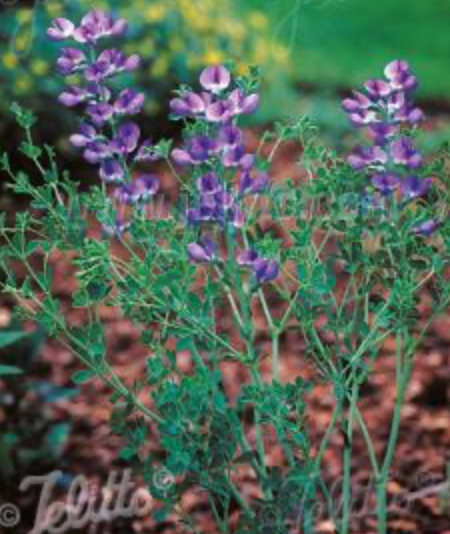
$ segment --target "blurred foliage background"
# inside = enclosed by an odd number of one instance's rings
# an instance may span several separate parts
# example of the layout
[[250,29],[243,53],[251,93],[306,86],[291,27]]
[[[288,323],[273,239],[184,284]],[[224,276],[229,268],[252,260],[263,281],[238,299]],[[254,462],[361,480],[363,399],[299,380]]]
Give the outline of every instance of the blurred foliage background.
[[438,118],[433,123],[432,143],[446,139],[449,133],[450,94],[450,0],[117,0],[5,0],[0,8],[0,80],[2,91],[0,102],[0,133],[15,142],[7,107],[15,100],[32,109],[43,118],[41,124],[43,140],[64,139],[70,127],[64,121],[74,121],[74,114],[64,112],[55,98],[63,83],[53,69],[58,47],[48,41],[45,32],[52,18],[62,16],[78,21],[87,10],[97,8],[113,11],[130,20],[130,29],[125,42],[126,51],[138,51],[145,61],[134,82],[147,94],[147,117],[152,119],[149,128],[156,135],[166,132],[168,101],[172,91],[180,82],[192,84],[204,65],[232,60],[240,73],[253,63],[261,66],[263,75],[263,106],[258,116],[259,123],[298,113],[308,113],[321,125],[331,141],[339,145],[351,133],[348,124],[339,106],[339,99],[354,86],[358,86],[367,78],[380,75],[385,64],[395,58],[408,59],[421,82],[419,95],[426,110]]

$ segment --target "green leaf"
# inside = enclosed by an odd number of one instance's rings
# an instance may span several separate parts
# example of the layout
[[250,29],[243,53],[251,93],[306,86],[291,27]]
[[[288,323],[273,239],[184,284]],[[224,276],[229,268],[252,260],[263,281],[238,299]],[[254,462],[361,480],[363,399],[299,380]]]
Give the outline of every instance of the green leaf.
[[90,370],[83,370],[75,372],[72,376],[72,380],[74,383],[79,385],[84,384],[91,380],[92,378],[96,377],[96,373],[93,371],[89,369]]
[[0,335],[0,349],[13,344],[22,338],[27,336],[27,334],[23,332],[18,332],[13,331],[9,332],[1,332]]
[[0,376],[5,376],[22,374],[23,372],[22,370],[16,367],[7,365],[0,365]]

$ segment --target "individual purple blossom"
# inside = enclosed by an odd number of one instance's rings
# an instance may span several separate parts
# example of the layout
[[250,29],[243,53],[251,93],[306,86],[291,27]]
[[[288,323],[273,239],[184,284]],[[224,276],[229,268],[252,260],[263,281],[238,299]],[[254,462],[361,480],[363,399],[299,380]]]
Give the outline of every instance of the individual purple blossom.
[[217,174],[213,172],[210,172],[200,177],[197,181],[197,185],[199,192],[203,195],[208,195],[217,193],[221,191],[222,187],[219,181]]
[[70,86],[65,89],[63,93],[61,93],[59,97],[59,101],[64,105],[68,107],[73,107],[78,105],[86,101],[89,97],[89,93],[86,89],[75,86]]
[[423,159],[419,152],[416,149],[412,140],[412,139],[406,137],[402,137],[394,141],[391,145],[391,155],[395,164],[404,165],[410,168],[415,169],[421,166],[423,162]]
[[159,182],[156,176],[150,175],[142,175],[132,182],[123,184],[116,188],[114,195],[117,200],[122,204],[134,205],[139,203],[146,202],[158,192],[159,188]]
[[138,93],[132,89],[124,89],[119,95],[114,104],[114,109],[116,113],[126,115],[134,115],[138,114],[142,111],[145,101],[145,97],[143,93]]
[[199,135],[190,139],[186,148],[187,149],[176,149],[172,151],[172,158],[180,165],[189,165],[187,164],[197,165],[206,162],[212,154],[216,153],[220,147],[216,141],[205,135]]
[[112,151],[120,155],[127,155],[135,151],[138,145],[140,137],[140,129],[136,124],[132,122],[128,122],[121,125],[117,130],[116,134],[113,139],[111,143],[111,147]]
[[222,159],[222,162],[225,167],[238,167],[243,170],[247,170],[251,169],[254,163],[255,159],[254,155],[246,153],[243,145],[232,147],[227,147],[224,152]]
[[120,183],[124,180],[125,176],[125,171],[121,163],[114,159],[108,159],[103,161],[100,168],[100,176],[102,180],[106,183]]
[[71,75],[81,70],[85,67],[86,63],[86,56],[83,51],[79,50],[75,48],[66,47],[61,50],[61,55],[57,61],[57,66],[60,73],[64,75]]
[[241,195],[251,195],[258,194],[265,190],[268,186],[269,181],[268,177],[266,173],[259,172],[254,178],[248,170],[242,173],[240,180],[239,189]]
[[371,124],[368,128],[368,134],[375,144],[379,146],[383,146],[387,144],[390,139],[398,132],[398,128],[396,125],[390,124],[386,122],[378,122],[380,123]]
[[246,249],[248,250],[241,251],[237,256],[236,260],[239,265],[244,266],[252,266],[259,257],[258,253],[255,250],[251,249]]
[[382,80],[372,79],[364,84],[367,91],[372,98],[377,100],[386,97],[391,94],[392,90],[390,84]]
[[381,164],[382,165],[386,163],[388,159],[386,152],[378,146],[370,146],[366,147],[360,146],[356,146],[352,154],[347,158],[349,165],[355,170],[359,170],[369,166],[377,165]]
[[422,197],[427,194],[430,189],[432,185],[432,178],[428,178],[422,179],[415,175],[410,175],[403,180],[401,184],[400,189],[403,200],[408,201],[413,200],[417,198]]
[[254,262],[253,267],[254,273],[256,277],[257,283],[262,284],[267,283],[272,281],[278,276],[279,272],[279,266],[276,260],[271,260],[263,258],[260,258]]
[[231,125],[225,125],[220,128],[217,139],[219,143],[222,148],[235,147],[242,145],[243,139],[243,134],[241,129],[235,126]]
[[82,153],[85,160],[92,164],[99,164],[105,160],[111,158],[112,156],[111,148],[109,143],[101,142],[94,141],[86,145],[86,150]]
[[114,107],[107,103],[90,103],[85,110],[87,114],[96,126],[101,126],[105,123],[109,121],[114,115]]
[[206,111],[206,118],[209,122],[216,123],[227,123],[235,114],[235,107],[233,103],[229,100],[220,100],[207,106]]
[[413,229],[413,233],[419,236],[428,237],[432,235],[441,225],[440,222],[433,219],[430,219],[414,226]]
[[210,66],[203,70],[200,77],[200,82],[203,88],[215,94],[219,93],[224,90],[227,89],[231,82],[231,76],[229,70],[222,66]]
[[73,32],[73,36],[76,41],[83,44],[95,45],[100,38],[112,36],[119,36],[126,32],[127,26],[127,22],[123,19],[113,20],[110,16],[103,12],[98,10],[94,10],[89,13],[83,18],[79,27]]
[[399,186],[400,182],[400,178],[392,173],[385,172],[383,173],[378,173],[372,177],[371,181],[374,187],[384,196],[388,196]]
[[170,106],[171,110],[175,115],[182,116],[193,116],[198,115],[205,112],[206,108],[205,102],[203,98],[197,94],[193,92],[187,92],[181,96],[170,101]]
[[81,148],[85,147],[89,144],[95,142],[98,136],[97,130],[91,125],[84,122],[80,127],[80,132],[71,136],[69,141],[75,146]]
[[152,162],[156,161],[160,159],[160,155],[155,152],[155,148],[151,140],[147,139],[142,143],[137,152],[134,158],[134,162]]
[[247,95],[244,94],[240,88],[233,90],[229,97],[229,101],[233,104],[234,114],[252,114],[259,107],[260,98],[258,94],[254,93]]
[[395,60],[387,65],[384,72],[386,77],[389,81],[392,89],[397,90],[404,91],[408,91],[416,89],[417,85],[417,78],[411,74],[409,64],[405,61],[399,60]]
[[216,259],[217,247],[215,243],[210,239],[204,236],[199,243],[189,243],[187,248],[190,259],[195,262],[203,263],[207,263],[212,261]]
[[72,37],[74,33],[75,29],[75,25],[70,21],[64,18],[58,18],[53,20],[51,27],[47,30],[47,34],[49,38],[55,41],[59,41],[66,40]]

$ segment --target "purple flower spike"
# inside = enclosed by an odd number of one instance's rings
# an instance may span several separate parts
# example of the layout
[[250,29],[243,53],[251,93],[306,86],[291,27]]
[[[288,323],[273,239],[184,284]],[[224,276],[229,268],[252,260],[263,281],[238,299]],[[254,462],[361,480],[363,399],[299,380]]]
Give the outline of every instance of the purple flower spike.
[[145,97],[143,93],[138,93],[132,89],[124,89],[119,95],[114,105],[115,112],[119,114],[124,114],[133,115],[138,114],[142,111],[145,101]]
[[391,94],[392,90],[391,86],[386,82],[382,80],[372,79],[365,83],[365,87],[367,91],[371,97],[377,100],[388,96]]
[[414,169],[419,167],[423,164],[423,159],[419,152],[415,149],[413,141],[409,138],[403,137],[392,143],[391,148],[391,154],[393,159],[396,164],[404,165],[410,168]]
[[252,266],[259,258],[259,256],[257,252],[251,249],[250,249],[242,251],[238,254],[236,260],[239,265],[246,266]]
[[190,243],[187,248],[190,259],[195,262],[203,263],[207,263],[213,261],[216,257],[216,244],[210,239],[205,237],[200,240],[200,243]]
[[413,233],[420,236],[428,237],[432,235],[442,224],[438,221],[432,219],[427,221],[426,221],[417,225],[413,227]]
[[108,159],[102,163],[100,170],[100,176],[102,180],[106,183],[118,183],[122,182],[125,176],[125,172],[121,164],[117,161],[113,159]]
[[359,170],[363,168],[368,166],[372,166],[378,164],[385,164],[387,161],[387,156],[386,152],[379,147],[367,147],[357,146],[354,150],[352,154],[347,158],[348,164],[355,170]]
[[182,116],[189,116],[196,115],[200,114],[204,112],[206,108],[205,103],[202,97],[192,92],[187,92],[183,96],[170,100],[170,106],[171,110],[175,115]]
[[404,179],[402,183],[400,188],[402,197],[404,200],[409,201],[426,195],[431,187],[432,183],[432,178],[421,179],[414,175],[411,175]]
[[58,18],[53,20],[52,25],[47,31],[47,34],[49,38],[55,41],[60,41],[68,39],[72,37],[75,29],[75,25],[70,21],[64,18]]
[[63,48],[60,58],[57,61],[57,66],[60,73],[67,76],[71,75],[84,68],[86,64],[86,58],[85,54],[81,51],[77,49],[73,48]]
[[253,263],[253,267],[256,278],[258,283],[261,284],[267,283],[272,281],[278,276],[279,272],[279,266],[276,260],[271,260],[260,258]]
[[384,196],[388,196],[397,188],[400,183],[399,177],[394,174],[390,173],[381,173],[373,176],[371,180],[374,187]]
[[221,66],[213,66],[205,68],[200,77],[200,82],[204,89],[208,90],[215,94],[227,89],[230,84],[231,80],[231,76],[229,71],[225,67]]

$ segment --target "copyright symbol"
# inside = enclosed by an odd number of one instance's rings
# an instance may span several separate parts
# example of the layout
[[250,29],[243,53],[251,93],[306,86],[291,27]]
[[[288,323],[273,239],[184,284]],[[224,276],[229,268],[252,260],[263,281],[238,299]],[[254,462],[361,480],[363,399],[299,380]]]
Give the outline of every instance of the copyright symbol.
[[154,473],[153,478],[153,483],[156,489],[164,494],[169,492],[175,483],[175,478],[173,474],[166,468],[161,468]]
[[17,526],[20,520],[20,511],[15,505],[8,503],[0,505],[0,526],[7,528],[11,528]]

